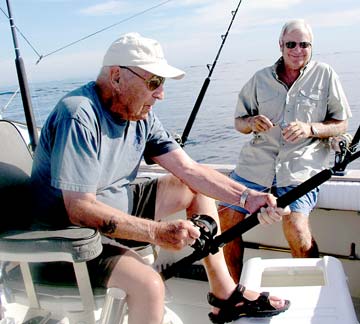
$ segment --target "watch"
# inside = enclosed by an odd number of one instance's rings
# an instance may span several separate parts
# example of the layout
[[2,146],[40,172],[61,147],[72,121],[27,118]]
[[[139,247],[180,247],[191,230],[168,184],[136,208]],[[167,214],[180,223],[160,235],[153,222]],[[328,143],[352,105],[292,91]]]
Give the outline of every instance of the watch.
[[245,208],[245,204],[248,196],[249,194],[249,190],[247,187],[242,193],[240,197],[239,204],[239,205],[241,208]]
[[319,133],[319,132],[316,127],[312,124],[311,125],[311,131],[312,137],[318,137]]

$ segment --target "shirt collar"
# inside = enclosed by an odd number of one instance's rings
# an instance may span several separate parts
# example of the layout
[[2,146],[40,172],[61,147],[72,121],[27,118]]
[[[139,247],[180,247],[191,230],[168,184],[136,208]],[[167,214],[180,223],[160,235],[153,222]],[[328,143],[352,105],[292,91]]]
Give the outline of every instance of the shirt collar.
[[[278,71],[282,69],[283,69],[284,63],[283,57],[281,56],[275,63],[272,67],[272,72],[274,76],[278,77]],[[310,69],[313,65],[314,64],[312,60],[310,59],[306,65],[302,68],[300,70],[300,76],[304,74],[302,73],[305,73],[305,71]]]

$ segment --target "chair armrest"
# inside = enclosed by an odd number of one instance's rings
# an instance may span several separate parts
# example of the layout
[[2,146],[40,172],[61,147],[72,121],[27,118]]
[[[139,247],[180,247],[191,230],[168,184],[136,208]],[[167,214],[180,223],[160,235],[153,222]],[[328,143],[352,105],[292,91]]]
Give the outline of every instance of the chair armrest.
[[49,262],[56,261],[79,262],[88,261],[98,256],[102,250],[101,237],[98,231],[90,228],[72,227],[61,230],[20,231],[4,233],[0,235],[0,260],[4,261],[23,262]]

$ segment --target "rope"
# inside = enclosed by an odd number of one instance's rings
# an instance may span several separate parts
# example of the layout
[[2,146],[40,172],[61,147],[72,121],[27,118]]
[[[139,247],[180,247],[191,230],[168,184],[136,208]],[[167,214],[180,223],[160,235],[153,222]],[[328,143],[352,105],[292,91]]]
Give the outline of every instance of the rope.
[[[38,57],[42,57],[41,56],[35,48],[30,42],[27,38],[17,26],[15,25],[16,30],[17,30],[26,42],[38,56]],[[9,17],[4,10],[0,7],[0,9],[6,17],[8,20],[9,18]]]
[[2,114],[3,114],[14,99],[16,97],[20,90],[20,88],[17,88],[16,92],[15,90],[14,92],[4,107],[0,109],[0,116],[2,119]]
[[[44,55],[40,54],[31,43],[28,39],[16,25],[15,26],[16,30],[19,32],[22,37],[31,48],[35,52],[38,57],[36,64],[38,64],[42,59],[60,51],[71,46],[100,33],[112,28],[125,22],[135,18],[144,14],[150,11],[160,7],[174,0],[167,0],[148,8],[144,10],[134,14],[129,17],[122,20],[118,22],[103,28],[79,39],[61,47],[48,53]],[[0,110],[0,116],[4,112],[12,101],[19,91],[19,89],[17,89],[14,94],[9,100],[7,104],[2,108]],[[0,7],[1,12],[4,14],[7,19],[9,19],[9,17],[5,11]]]
[[[19,29],[16,25],[16,28],[20,34],[28,44],[31,47],[38,57],[36,64],[38,64],[42,59],[67,48],[85,40],[98,34],[114,27],[144,14],[155,9],[160,7],[174,0],[167,0],[141,11],[130,16],[120,21],[103,28],[96,31],[90,34],[72,42],[59,48],[48,53],[44,55],[39,54],[39,53]],[[5,11],[0,7],[0,9],[7,18],[8,20],[9,18]]]
[[85,40],[98,34],[114,27],[144,14],[159,7],[164,5],[169,2],[174,1],[172,0],[166,0],[166,1],[134,14],[120,21],[103,28],[92,33],[79,39],[61,47],[44,55],[42,55],[36,63],[37,64],[44,58],[56,53]]

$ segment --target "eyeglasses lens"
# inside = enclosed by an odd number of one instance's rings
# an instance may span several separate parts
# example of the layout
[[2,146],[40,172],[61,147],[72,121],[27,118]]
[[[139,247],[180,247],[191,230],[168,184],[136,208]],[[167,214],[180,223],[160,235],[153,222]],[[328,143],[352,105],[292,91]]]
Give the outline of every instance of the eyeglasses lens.
[[311,45],[311,43],[309,42],[301,42],[297,43],[294,41],[288,41],[290,42],[286,42],[285,44],[288,49],[292,49],[296,47],[297,44],[299,44],[299,47],[304,49],[310,47]]
[[148,81],[147,79],[147,84],[150,91],[153,91],[160,87],[165,81],[165,78],[159,76],[153,75]]

